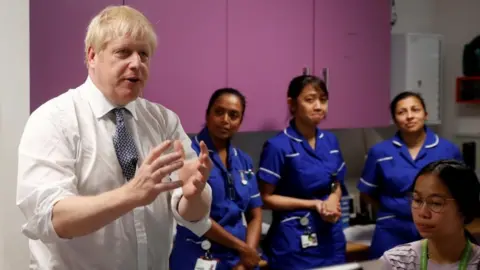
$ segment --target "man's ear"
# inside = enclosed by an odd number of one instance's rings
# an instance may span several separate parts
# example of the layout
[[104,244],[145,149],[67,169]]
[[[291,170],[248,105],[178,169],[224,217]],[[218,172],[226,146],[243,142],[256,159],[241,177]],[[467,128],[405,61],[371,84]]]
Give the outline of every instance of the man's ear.
[[91,47],[88,48],[87,59],[87,63],[89,67],[94,67],[96,61],[97,55],[93,48]]

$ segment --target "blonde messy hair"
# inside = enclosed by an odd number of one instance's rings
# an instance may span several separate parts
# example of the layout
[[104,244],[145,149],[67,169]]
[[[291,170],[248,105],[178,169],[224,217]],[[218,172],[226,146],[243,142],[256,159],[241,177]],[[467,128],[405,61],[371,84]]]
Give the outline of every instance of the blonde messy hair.
[[95,16],[91,21],[87,29],[87,33],[85,39],[85,60],[88,64],[88,51],[91,46],[97,53],[105,49],[109,41],[126,36],[127,35],[136,40],[146,40],[150,48],[150,55],[155,51],[157,44],[157,37],[154,28],[147,18],[139,11],[128,6],[123,5],[121,6],[108,6]]

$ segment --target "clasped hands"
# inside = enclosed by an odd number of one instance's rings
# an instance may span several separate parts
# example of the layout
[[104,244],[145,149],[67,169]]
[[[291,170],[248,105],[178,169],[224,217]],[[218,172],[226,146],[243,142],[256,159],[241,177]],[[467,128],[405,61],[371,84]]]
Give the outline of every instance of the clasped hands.
[[[182,186],[183,196],[187,199],[193,199],[200,195],[204,189],[213,165],[208,153],[208,150],[203,140],[200,144],[201,151],[197,159],[185,160],[185,152],[180,141],[171,141],[169,140],[162,143],[153,149],[145,159],[139,168],[134,178],[126,184],[131,194],[135,194],[137,204],[142,205],[150,204],[160,193],[173,190]],[[176,170],[178,174],[178,180],[174,181],[170,181],[169,175]],[[166,153],[173,146],[173,151]]]
[[323,220],[324,220],[331,223],[336,223],[341,216],[340,198],[335,194],[331,194],[326,200],[315,200],[315,210],[319,213]]
[[245,244],[243,246],[238,249],[238,250],[240,254],[240,262],[235,266],[234,266],[233,270],[248,270],[253,269],[258,266],[261,259],[260,255],[257,252],[257,250]]

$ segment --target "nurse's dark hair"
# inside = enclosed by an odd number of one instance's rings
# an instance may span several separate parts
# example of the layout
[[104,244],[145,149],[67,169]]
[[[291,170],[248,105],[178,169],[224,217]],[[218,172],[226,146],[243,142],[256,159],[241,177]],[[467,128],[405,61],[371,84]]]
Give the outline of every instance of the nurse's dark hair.
[[242,106],[241,119],[243,120],[244,113],[246,108],[246,99],[244,95],[238,90],[234,88],[222,88],[215,90],[213,94],[211,95],[206,111],[206,116],[207,118],[212,108],[214,103],[222,96],[226,94],[230,94],[235,96],[239,98]]
[[390,104],[390,111],[392,119],[394,122],[396,120],[395,116],[396,114],[396,110],[397,106],[400,101],[410,97],[413,97],[419,100],[425,112],[426,112],[426,105],[424,100],[422,96],[418,93],[408,91],[404,91],[396,95],[393,99]]
[[[441,182],[446,186],[457,205],[464,218],[464,223],[467,224],[471,223],[475,218],[479,216],[480,202],[480,183],[476,174],[475,171],[466,166],[464,163],[456,160],[441,160],[430,163],[421,169],[415,178],[412,188],[413,190],[416,182],[420,176],[430,174],[436,175]],[[469,232],[465,230],[466,235],[472,242],[476,242],[473,236]]]
[[[294,78],[290,81],[287,93],[287,97],[293,100],[297,100],[303,89],[309,85],[319,92],[323,93],[328,100],[328,90],[325,81],[315,76],[311,75],[302,75]],[[291,107],[290,109],[290,113],[293,114]]]

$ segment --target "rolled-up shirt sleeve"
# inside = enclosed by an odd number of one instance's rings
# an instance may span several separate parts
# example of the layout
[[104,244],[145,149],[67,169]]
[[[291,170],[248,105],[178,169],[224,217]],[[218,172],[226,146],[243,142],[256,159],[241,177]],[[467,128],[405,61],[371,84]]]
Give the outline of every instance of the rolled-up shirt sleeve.
[[22,233],[29,238],[35,240],[40,240],[46,243],[64,240],[58,236],[53,227],[52,220],[53,205],[65,197],[77,195],[77,179],[75,173],[75,153],[74,148],[65,135],[61,117],[54,119],[48,114],[38,110],[32,114],[26,124],[18,149],[18,172],[16,202],[26,219],[26,223],[22,227]]
[[[178,224],[187,228],[199,237],[205,234],[211,227],[210,213],[211,207],[210,207],[212,200],[212,190],[208,183],[207,183],[203,191],[208,199],[209,201],[207,202],[209,206],[208,211],[204,217],[198,221],[194,222],[190,222],[182,218],[178,211],[178,206],[183,194],[182,188],[175,189],[172,194],[171,205],[171,209],[174,217]],[[185,160],[192,160],[198,158],[198,156],[191,146],[192,142],[184,130],[177,115],[172,112],[171,113],[168,118],[169,122],[168,125],[171,130],[170,137],[173,140],[181,140],[185,153]],[[178,173],[172,173],[170,177],[171,177],[173,181],[178,180]]]

